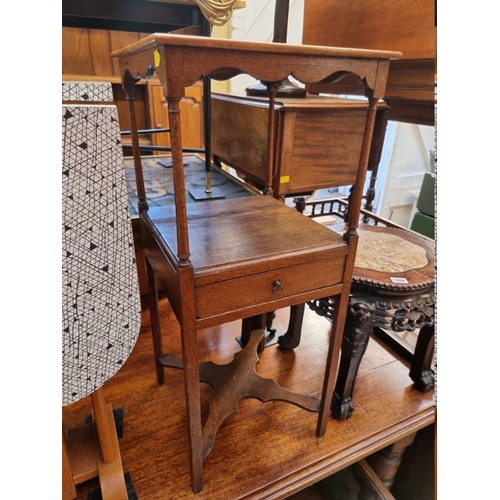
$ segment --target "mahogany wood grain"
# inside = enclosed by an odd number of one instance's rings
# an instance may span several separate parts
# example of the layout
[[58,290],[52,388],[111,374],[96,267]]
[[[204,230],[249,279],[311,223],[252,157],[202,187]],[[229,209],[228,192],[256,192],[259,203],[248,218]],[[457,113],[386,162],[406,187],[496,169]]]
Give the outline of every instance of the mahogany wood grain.
[[[155,353],[163,352],[162,347],[160,321],[158,307],[158,286],[154,271],[148,259],[144,259],[147,275],[147,284],[150,315],[150,320],[152,325],[152,339]],[[164,369],[160,362],[160,359],[154,356],[154,362],[156,370],[158,383],[163,385],[164,381]]]
[[[208,361],[200,364],[200,382],[206,383],[213,387],[215,394],[210,403],[210,410],[208,419],[204,426],[202,454],[204,459],[207,458],[212,449],[217,431],[227,417],[238,411],[238,403],[245,398],[255,398],[264,403],[273,400],[290,402],[306,410],[317,412],[321,409],[319,399],[313,396],[297,394],[285,390],[269,378],[261,377],[254,369],[259,360],[257,352],[264,339],[265,329],[251,331],[250,339],[244,349],[236,353],[230,363],[222,365]],[[163,366],[183,369],[182,359],[169,354],[161,356],[160,361]],[[220,397],[215,396],[219,393]]]
[[[121,370],[105,386],[106,395],[124,412],[123,437],[119,440],[124,471],[130,474],[137,497],[143,500],[213,498],[248,499],[283,499],[433,423],[435,418],[434,393],[416,392],[407,376],[409,363],[375,339],[371,340],[359,370],[355,403],[356,410],[350,420],[343,421],[329,419],[325,436],[317,439],[314,434],[315,415],[282,402],[262,403],[251,398],[241,401],[237,413],[230,416],[219,428],[212,452],[204,463],[205,485],[203,492],[195,496],[190,487],[186,412],[183,400],[183,378],[181,370],[165,369],[166,383],[158,387],[151,359],[153,354],[149,313],[146,309],[143,313],[142,329],[135,348]],[[319,394],[323,380],[322,363],[326,360],[330,322],[306,310],[303,329],[303,340],[296,350],[284,354],[275,346],[267,347],[255,369],[261,376],[271,378],[290,391],[315,395]],[[197,339],[200,362],[209,360],[219,364],[228,363],[241,348],[235,340],[241,329],[241,321],[234,322],[203,330]],[[164,351],[181,356],[180,327],[167,300],[161,299],[159,304],[161,327],[166,334],[162,337]],[[81,426],[91,409],[90,398],[86,398],[62,410],[68,427]],[[212,389],[203,383],[201,394],[202,419],[207,419]],[[98,480],[90,480],[77,486],[77,500],[86,500],[89,491],[98,487]],[[277,321],[287,323],[288,309],[277,310]]]
[[[342,236],[324,227],[318,228],[296,211],[291,211],[283,204],[273,199],[254,196],[221,200],[214,200],[208,204],[204,203],[188,204],[187,213],[189,217],[190,259],[196,269],[195,275],[197,284],[201,286],[225,279],[238,277],[240,273],[233,268],[237,265],[245,266],[244,260],[255,260],[258,264],[257,272],[262,272],[299,263],[295,252],[310,248],[309,257],[300,262],[315,262],[314,251],[328,252],[322,258],[345,255],[345,248],[342,252]],[[165,244],[174,253],[178,243],[177,234],[169,231],[169,227],[175,223],[175,211],[173,206],[157,207],[149,208],[149,217],[161,235]],[[271,254],[277,262],[283,262],[283,266],[278,266],[263,259]],[[267,229],[271,222],[276,222],[279,226],[279,230],[272,233]],[[309,246],[300,240],[301,233],[309,242]],[[248,248],[255,238],[259,241],[258,245]],[[286,240],[281,242],[275,232],[284,236]],[[248,230],[242,231],[241,225]],[[213,238],[214,232],[219,237]],[[234,242],[230,247],[228,241]]]
[[[402,58],[392,64],[389,72],[385,97],[391,109],[389,119],[434,126],[434,111],[436,72],[436,43],[435,2],[431,0],[417,0],[410,2],[403,0],[388,0],[382,5],[364,0],[334,0],[327,2],[320,0],[309,0],[305,3],[303,35],[303,43],[340,47],[360,47],[372,49],[397,50],[402,52]],[[337,84],[316,84],[307,88],[314,93],[327,92],[346,94],[359,94],[359,85],[353,78],[349,81],[345,79]]]
[[[182,359],[188,431],[190,473],[193,492],[200,493],[204,484],[202,460],[205,456],[207,438],[214,430],[201,420],[200,407],[201,398],[199,356],[197,345],[198,332],[206,327],[268,313],[273,310],[332,294],[337,297],[337,312],[333,319],[317,422],[317,436],[323,436],[326,431],[337,370],[341,340],[358,238],[356,231],[374,126],[377,103],[383,96],[390,61],[401,56],[396,52],[330,48],[216,39],[197,36],[156,33],[111,54],[119,60],[123,86],[129,102],[134,160],[138,184],[142,182],[142,165],[138,151],[137,127],[134,123],[133,97],[136,81],[158,74],[168,105],[173,167],[175,210],[165,206],[160,212],[148,209],[144,188],[138,189],[139,207],[143,246],[154,276],[161,284],[181,326]],[[264,192],[270,195],[273,169],[275,123],[274,102],[280,82],[292,74],[304,83],[335,80],[347,74],[356,74],[366,87],[363,134],[359,146],[359,159],[353,173],[354,186],[347,231],[341,238],[269,196],[253,196],[241,199],[227,199],[187,205],[183,161],[183,136],[180,103],[186,94],[186,88],[207,77],[224,80],[245,72],[266,83],[270,90]],[[231,398],[243,389],[233,390],[230,376],[224,390],[214,392],[215,402],[209,408],[218,408],[225,397]],[[278,393],[269,385],[267,395],[259,394],[259,399],[273,399]],[[157,316],[156,300],[150,300],[153,318]],[[237,383],[244,384],[246,377],[240,372]],[[164,353],[155,351],[155,357],[160,358]],[[309,279],[308,274],[322,278]],[[291,396],[287,401],[296,404]]]
[[[310,95],[305,98],[278,98],[275,105],[276,127],[276,139],[274,143],[274,170],[272,174],[272,190],[275,197],[282,198],[288,195],[311,192],[317,189],[349,185],[355,182],[366,118],[367,108],[366,101]],[[267,128],[268,120],[266,99],[255,97],[242,97],[218,94],[212,94],[212,152],[217,161],[226,163],[263,191],[266,177]],[[373,140],[377,144],[381,142],[380,133],[384,136],[385,130],[381,130]],[[384,103],[378,103],[377,114],[388,107]]]
[[434,59],[436,52],[436,28],[434,20],[435,4],[433,0],[414,0],[410,2],[403,0],[388,0],[382,5],[364,0],[330,0],[327,4],[321,0],[308,0],[305,6],[303,43],[340,47],[353,47],[382,50],[394,50],[402,52],[402,59]]

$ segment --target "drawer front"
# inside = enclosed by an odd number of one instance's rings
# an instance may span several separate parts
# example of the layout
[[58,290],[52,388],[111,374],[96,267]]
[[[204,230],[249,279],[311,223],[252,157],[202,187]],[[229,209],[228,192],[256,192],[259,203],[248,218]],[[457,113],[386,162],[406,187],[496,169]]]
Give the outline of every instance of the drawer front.
[[203,286],[196,288],[197,300],[197,318],[203,318],[248,307],[255,304],[259,304],[329,286],[334,285],[341,282],[345,263],[345,257],[340,258],[314,262],[247,276]]

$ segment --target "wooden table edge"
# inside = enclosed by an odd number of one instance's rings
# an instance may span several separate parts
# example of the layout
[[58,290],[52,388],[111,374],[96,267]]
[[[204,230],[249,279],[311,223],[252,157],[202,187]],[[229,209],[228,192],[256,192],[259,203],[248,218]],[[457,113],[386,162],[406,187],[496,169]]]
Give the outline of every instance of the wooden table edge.
[[360,442],[353,446],[323,458],[317,462],[308,466],[258,490],[250,492],[244,496],[238,497],[238,500],[282,500],[331,475],[388,446],[393,443],[434,423],[436,419],[436,407],[432,406],[404,420],[398,424],[382,430],[370,437],[370,443]]

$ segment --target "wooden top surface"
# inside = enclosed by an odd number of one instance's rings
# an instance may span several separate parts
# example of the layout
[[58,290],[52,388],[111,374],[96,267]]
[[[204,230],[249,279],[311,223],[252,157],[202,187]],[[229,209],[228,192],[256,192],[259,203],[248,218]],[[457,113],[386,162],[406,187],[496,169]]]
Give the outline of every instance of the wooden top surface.
[[182,98],[185,94],[185,88],[192,85],[206,75],[215,80],[227,80],[241,74],[246,74],[262,82],[279,82],[291,76],[304,84],[339,81],[346,77],[353,77],[362,84],[364,95],[369,95],[375,102],[384,97],[387,76],[390,62],[398,59],[403,55],[399,52],[330,47],[221,39],[187,34],[154,33],[150,36],[111,53],[112,57],[118,58],[122,79],[126,79],[129,83],[143,79],[151,78],[156,70],[167,98]]
[[[309,253],[311,260],[316,260],[318,252],[328,252],[346,253],[346,245],[341,236],[287,206],[270,196],[249,196],[251,197],[207,201],[187,205],[191,258],[196,276],[208,272],[222,275],[224,268],[233,269],[237,266],[255,263],[265,258],[268,263],[271,259],[274,267],[279,259],[285,265],[293,264],[293,259],[300,253],[302,263],[307,262]],[[171,251],[175,253],[177,246],[177,235],[174,227],[175,219],[175,210],[173,206],[149,208],[146,216],[152,221]],[[261,270],[265,270],[266,263],[262,261]]]
[[279,82],[291,76],[304,84],[337,81],[347,76],[352,76],[362,83],[365,95],[370,88],[370,95],[374,100],[383,99],[390,62],[403,56],[399,52],[286,44],[222,39],[184,34],[154,33],[150,36],[111,53],[112,57],[118,58],[122,77],[130,82],[152,77],[155,69],[162,83],[167,98],[179,98],[185,95],[185,88],[200,80],[204,75],[216,80],[227,80],[241,74],[246,74],[262,82]]
[[354,269],[353,282],[393,289],[408,289],[421,288],[432,285],[434,281],[435,265],[435,247],[434,242],[413,232],[400,229],[367,225],[360,225],[359,230],[359,240]]
[[245,41],[194,36],[162,33],[154,33],[147,37],[122,49],[112,52],[112,57],[125,57],[140,53],[144,51],[157,49],[162,46],[171,46],[195,48],[202,49],[207,52],[222,49],[232,51],[273,54],[283,54],[329,57],[396,60],[402,57],[402,53],[394,51],[358,49],[319,46],[315,45],[300,45],[280,43]]

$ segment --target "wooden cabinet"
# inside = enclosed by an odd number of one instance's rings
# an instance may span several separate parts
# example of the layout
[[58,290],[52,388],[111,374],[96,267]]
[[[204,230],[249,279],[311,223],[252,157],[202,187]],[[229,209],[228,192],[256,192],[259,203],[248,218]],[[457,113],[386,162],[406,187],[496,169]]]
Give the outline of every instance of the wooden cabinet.
[[[274,166],[272,190],[275,197],[281,198],[290,195],[295,195],[320,189],[354,184],[360,155],[368,102],[362,100],[310,95],[305,98],[281,98],[276,101],[275,110],[277,117],[276,143],[274,149]],[[266,178],[266,164],[268,128],[268,108],[266,99],[255,97],[238,97],[213,93],[211,108],[212,132],[212,152],[215,159],[230,166],[263,191]],[[381,112],[388,108],[382,101],[377,108]],[[385,130],[381,127],[376,127],[376,133],[384,135]],[[381,142],[381,137],[373,137],[375,143]]]

